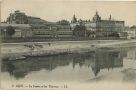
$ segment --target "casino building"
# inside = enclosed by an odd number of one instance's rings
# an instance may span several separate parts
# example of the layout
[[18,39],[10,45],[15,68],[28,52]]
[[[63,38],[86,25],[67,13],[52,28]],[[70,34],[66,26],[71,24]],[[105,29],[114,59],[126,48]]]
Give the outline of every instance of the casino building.
[[[75,14],[73,17],[71,23],[72,28],[73,26],[73,30],[75,26],[80,24],[81,22],[86,28],[86,35],[87,37],[96,38],[101,38],[105,37],[110,38],[110,37],[114,38],[118,38],[120,37],[120,33],[125,33],[123,32],[124,30],[124,25],[125,27],[124,21],[112,20],[111,18],[111,14],[108,20],[102,20],[98,13],[99,12],[96,12],[93,18],[91,19],[93,20],[77,20],[77,17],[76,19]],[[121,37],[125,37],[127,36],[123,36]]]

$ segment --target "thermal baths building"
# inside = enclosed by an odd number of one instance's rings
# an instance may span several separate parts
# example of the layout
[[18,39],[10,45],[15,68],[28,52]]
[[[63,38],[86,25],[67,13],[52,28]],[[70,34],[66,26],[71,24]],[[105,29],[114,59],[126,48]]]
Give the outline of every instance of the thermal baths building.
[[[122,21],[112,20],[110,15],[110,17],[109,20],[102,20],[97,11],[96,13],[92,19],[93,20],[76,20],[78,19],[74,15],[70,24],[63,25],[55,22],[49,22],[44,20],[40,18],[29,16],[26,15],[26,14],[19,11],[15,11],[14,13],[11,13],[7,19],[7,21],[2,25],[0,26],[4,29],[9,25],[14,27],[16,28],[16,32],[14,36],[15,37],[28,38],[28,37],[31,38],[70,38],[74,36],[73,34],[73,30],[74,30],[76,25],[80,25],[81,24],[85,26],[86,28],[86,29],[85,33],[82,29],[81,31],[79,30],[77,34],[84,32],[83,34],[85,34],[84,37],[87,37],[91,39],[93,38],[97,38],[100,39],[104,37],[109,38],[125,38],[126,36],[126,32],[122,32],[124,29],[124,21]],[[78,38],[80,38],[79,36]]]
[[[72,33],[73,35],[72,30],[70,26],[71,25],[65,25],[53,24],[55,25],[51,25],[47,26],[45,25],[41,25],[37,26],[40,28],[33,28],[33,38],[49,38],[47,39],[52,38],[68,38],[72,37]],[[39,27],[40,26],[42,27]]]
[[[56,37],[60,38],[62,37],[67,38],[72,37],[72,30],[69,23],[69,25],[64,25],[58,24],[54,22],[49,22],[37,17],[27,16],[26,14],[19,11],[15,11],[15,12],[10,14],[5,23],[2,23],[1,27],[6,30],[7,25],[8,26],[12,26],[13,28],[17,28],[19,29],[15,29],[15,33],[14,37],[28,38],[29,37],[25,35],[30,35],[29,38],[54,38],[52,37],[58,38]],[[25,25],[26,27],[29,26],[26,31]],[[31,35],[30,33],[29,31],[31,31]],[[24,30],[25,28],[25,32]],[[18,36],[17,34],[18,32]]]
[[114,20],[111,19],[111,15],[110,14],[109,20],[102,20],[97,11],[96,13],[92,19],[92,21],[90,20],[76,20],[78,19],[74,16],[76,15],[74,15],[72,20],[71,23],[72,28],[76,27],[75,26],[80,24],[80,23],[84,25],[85,25],[87,32],[86,30],[87,34],[86,32],[87,35],[85,35],[92,38],[96,38],[109,37],[107,38],[114,37],[118,37],[116,38],[122,37],[120,38],[124,37],[123,38],[127,36],[123,35],[125,36],[119,36],[123,34],[121,33],[125,33],[123,32],[124,30],[124,21],[120,21]]

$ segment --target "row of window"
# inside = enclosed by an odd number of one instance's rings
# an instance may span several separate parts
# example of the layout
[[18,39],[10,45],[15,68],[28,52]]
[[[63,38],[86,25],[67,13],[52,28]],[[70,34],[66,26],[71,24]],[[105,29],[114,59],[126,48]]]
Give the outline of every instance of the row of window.
[[[35,35],[52,35],[54,34],[48,33],[35,33]],[[74,33],[57,33],[59,34],[55,34],[58,35],[72,35]]]

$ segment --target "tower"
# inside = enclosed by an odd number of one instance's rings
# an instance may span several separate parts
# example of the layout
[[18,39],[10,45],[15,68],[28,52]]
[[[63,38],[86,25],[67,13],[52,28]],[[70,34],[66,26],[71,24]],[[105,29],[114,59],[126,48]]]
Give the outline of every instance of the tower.
[[111,20],[111,16],[110,14],[109,20]]
[[100,21],[101,19],[101,18],[96,10],[96,13],[93,18],[93,21],[96,22]]
[[74,13],[72,20],[71,19],[71,23],[76,23],[77,21],[77,17],[76,19],[75,15]]

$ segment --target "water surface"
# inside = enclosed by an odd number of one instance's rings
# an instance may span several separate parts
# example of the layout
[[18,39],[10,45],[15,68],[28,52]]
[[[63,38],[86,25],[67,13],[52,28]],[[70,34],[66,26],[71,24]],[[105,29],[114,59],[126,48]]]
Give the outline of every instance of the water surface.
[[108,81],[112,82],[113,81],[117,82],[120,81],[125,82],[123,81],[132,82],[136,82],[136,48],[122,48],[118,49],[102,48],[104,49],[100,49],[90,52],[86,53],[82,53],[70,54],[53,56],[37,57],[29,57],[23,60],[3,61],[2,60],[2,64],[1,83],[8,82],[31,82],[29,81],[44,82],[93,82],[104,81]]

